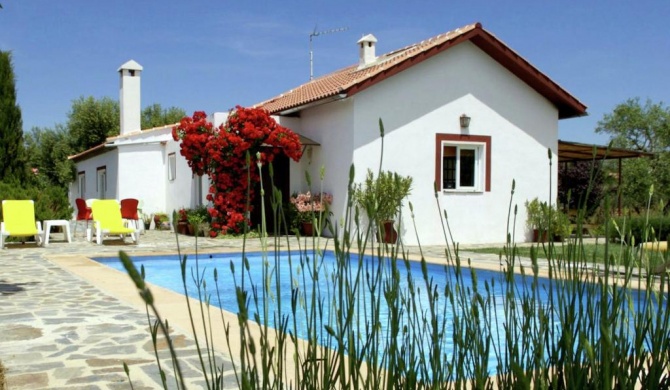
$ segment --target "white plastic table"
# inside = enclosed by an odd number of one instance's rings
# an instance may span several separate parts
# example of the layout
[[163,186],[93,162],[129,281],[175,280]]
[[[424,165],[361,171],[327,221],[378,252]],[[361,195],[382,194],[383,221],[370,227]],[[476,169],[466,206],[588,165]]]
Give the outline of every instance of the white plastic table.
[[68,220],[45,220],[43,223],[43,245],[48,247],[49,241],[49,235],[51,227],[56,226],[60,226],[64,228],[64,239],[67,239],[67,243],[71,243],[70,224]]

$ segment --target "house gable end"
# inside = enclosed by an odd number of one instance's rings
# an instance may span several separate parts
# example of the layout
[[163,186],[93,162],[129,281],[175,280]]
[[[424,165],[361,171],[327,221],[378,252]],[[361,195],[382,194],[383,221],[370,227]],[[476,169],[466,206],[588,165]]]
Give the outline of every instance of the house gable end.
[[348,67],[311,81],[281,95],[256,105],[265,108],[271,113],[285,113],[299,111],[320,101],[328,102],[328,99],[349,97],[461,43],[465,41],[470,41],[513,74],[539,93],[557,107],[560,119],[586,115],[586,106],[494,36],[482,28],[479,22],[381,56],[378,65],[368,67],[357,71],[357,66]]

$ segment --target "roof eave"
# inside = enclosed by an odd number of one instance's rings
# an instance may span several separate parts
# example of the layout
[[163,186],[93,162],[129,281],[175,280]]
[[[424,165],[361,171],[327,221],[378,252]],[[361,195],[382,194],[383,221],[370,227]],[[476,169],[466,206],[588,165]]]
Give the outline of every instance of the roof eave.
[[[318,101],[330,98],[338,93],[344,93],[348,96],[352,96],[382,81],[432,57],[448,49],[465,41],[470,41],[512,73],[552,103],[558,109],[558,119],[564,119],[583,116],[587,115],[586,106],[501,41],[484,29],[480,23],[476,23],[468,30],[455,37],[408,58],[390,67],[359,81],[347,85],[343,85],[339,92],[334,92],[320,97]],[[296,112],[312,106],[314,101],[305,103],[292,105],[276,110],[272,113]],[[259,104],[261,106],[271,101],[267,101]]]
[[275,112],[270,112],[270,114],[275,115],[284,115],[282,116],[290,115],[308,108],[310,108],[335,101],[343,100],[348,97],[348,93],[335,93],[337,94],[332,94],[319,99],[308,102],[304,104],[279,110]]
[[550,101],[558,108],[559,114],[559,119],[564,119],[583,116],[587,115],[587,106],[582,103],[576,98],[501,41],[492,34],[481,27],[469,32],[469,40],[516,76]]
[[80,153],[70,156],[68,156],[68,160],[71,160],[75,162],[79,162],[93,157],[104,153],[108,150],[115,148],[117,146],[110,144],[104,143],[88,149]]

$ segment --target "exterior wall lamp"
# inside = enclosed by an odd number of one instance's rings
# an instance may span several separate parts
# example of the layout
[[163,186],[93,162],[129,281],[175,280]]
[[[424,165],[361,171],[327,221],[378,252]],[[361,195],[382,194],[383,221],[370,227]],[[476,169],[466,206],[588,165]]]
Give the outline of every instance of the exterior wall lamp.
[[471,117],[467,116],[466,114],[462,114],[459,119],[460,119],[460,127],[464,129],[465,129],[469,128]]

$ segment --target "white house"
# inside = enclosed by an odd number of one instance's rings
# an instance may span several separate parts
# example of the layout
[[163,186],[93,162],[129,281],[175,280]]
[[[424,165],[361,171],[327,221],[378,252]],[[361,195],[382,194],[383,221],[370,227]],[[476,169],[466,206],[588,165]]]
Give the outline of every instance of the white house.
[[70,157],[75,162],[77,169],[77,179],[70,187],[69,193],[71,203],[75,209],[74,198],[114,199],[133,198],[139,199],[143,213],[150,214],[157,212],[171,212],[182,207],[193,207],[204,203],[208,184],[207,179],[193,176],[187,162],[179,153],[179,145],[172,138],[171,132],[173,125],[150,129],[142,131],[140,124],[141,113],[140,92],[140,79],[143,68],[136,62],[131,60],[118,69],[120,76],[120,98],[121,118],[120,135],[108,138],[105,143]]
[[[421,244],[445,244],[440,215],[446,210],[454,240],[463,243],[505,243],[509,201],[513,179],[517,183],[513,203],[519,206],[515,234],[517,241],[526,239],[524,202],[535,197],[548,200],[550,193],[556,195],[557,157],[550,172],[547,149],[557,156],[558,132],[558,120],[586,115],[584,105],[477,23],[433,37],[413,45],[377,57],[375,51],[376,38],[370,34],[359,40],[359,63],[311,81],[258,105],[278,117],[280,123],[320,144],[303,158],[300,169],[308,169],[315,178],[321,166],[326,166],[325,190],[334,194],[334,214],[341,217],[345,206],[349,167],[355,165],[356,181],[363,181],[367,168],[377,171],[381,155],[381,141],[377,121],[382,117],[385,129],[383,168],[413,177],[412,202]],[[416,235],[409,222],[409,209],[405,203],[404,224],[400,229],[403,242],[416,245]],[[291,176],[291,190],[305,190],[304,175]],[[463,114],[471,119],[469,125],[461,126],[460,118]],[[437,206],[434,182],[438,185]]]
[[[498,243],[505,242],[508,210],[512,181],[517,181],[513,203],[519,206],[515,234],[520,241],[526,238],[524,201],[533,198],[549,199],[550,194],[556,194],[557,157],[550,172],[547,149],[557,154],[558,120],[587,114],[584,105],[477,23],[466,26],[377,57],[375,51],[376,37],[368,35],[359,40],[359,63],[313,80],[257,105],[266,109],[282,124],[309,140],[301,162],[279,162],[285,193],[307,190],[304,170],[316,179],[322,166],[327,170],[322,189],[334,195],[333,213],[338,220],[345,211],[349,170],[354,163],[358,182],[362,181],[368,168],[377,171],[381,155],[381,142],[377,121],[382,117],[385,128],[383,168],[413,177],[412,202],[421,244],[441,244],[445,242],[440,220],[441,210],[446,209],[454,239],[462,243]],[[77,163],[79,178],[70,191],[72,198],[116,198],[133,197],[142,199],[146,212],[165,211],[201,204],[206,194],[207,183],[193,177],[170,134],[171,126],[141,131],[138,116],[122,125],[121,135],[72,158]],[[122,108],[122,117],[139,109],[139,78],[142,68],[133,60],[120,67]],[[405,203],[404,222],[399,231],[404,244],[416,244],[416,236],[409,222],[409,210]],[[225,113],[212,116],[215,126],[225,119]],[[469,125],[461,127],[461,115],[471,118]],[[439,210],[433,183],[438,185]],[[312,190],[318,190],[319,183],[313,183]]]

